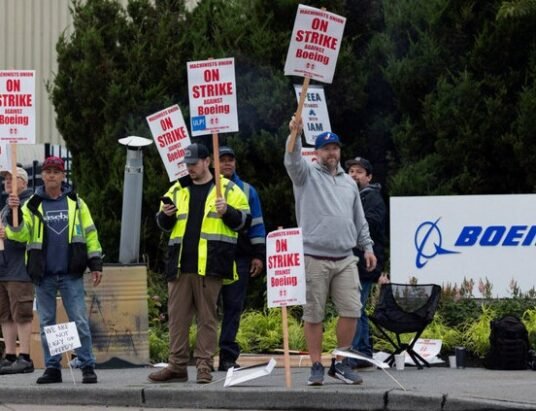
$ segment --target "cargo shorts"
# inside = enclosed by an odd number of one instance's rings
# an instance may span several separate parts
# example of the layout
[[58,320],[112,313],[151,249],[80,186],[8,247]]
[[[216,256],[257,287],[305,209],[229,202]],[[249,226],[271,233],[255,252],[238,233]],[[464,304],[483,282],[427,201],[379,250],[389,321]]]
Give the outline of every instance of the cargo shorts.
[[0,281],[0,322],[4,323],[7,322],[24,323],[31,322],[33,318],[33,305],[34,291],[32,282],[12,281]]
[[360,288],[360,284],[357,266],[358,258],[352,255],[339,260],[327,259],[319,258],[305,255],[306,295],[306,303],[303,307],[303,320],[312,323],[319,323],[323,321],[325,317],[325,307],[329,296],[333,302],[340,317],[359,318],[361,313]]

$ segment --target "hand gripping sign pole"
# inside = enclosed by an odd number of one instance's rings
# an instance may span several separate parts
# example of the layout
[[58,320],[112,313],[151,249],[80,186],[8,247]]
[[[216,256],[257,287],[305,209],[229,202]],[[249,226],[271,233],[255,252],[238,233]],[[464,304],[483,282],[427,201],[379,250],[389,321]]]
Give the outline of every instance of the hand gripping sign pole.
[[[296,120],[299,124],[310,79],[316,80],[330,84],[332,81],[346,20],[345,18],[329,12],[324,9],[318,9],[300,4],[297,12],[284,70],[285,75],[301,76],[305,78],[303,84],[297,110],[295,114]],[[297,132],[292,132],[287,148],[289,152],[293,151]]]
[[[299,126],[301,121],[301,117],[306,96],[310,81],[310,77],[306,76],[302,85],[300,97],[297,109],[295,113],[296,121]],[[294,150],[295,141],[297,134],[298,126],[292,130],[289,143],[287,148],[290,153]]]
[[282,307],[282,320],[285,376],[287,389],[291,387],[290,359],[288,335],[288,319],[287,306],[305,304],[305,274],[303,260],[303,240],[300,228],[285,229],[281,228],[268,234],[266,243],[267,259],[266,263],[267,271],[267,291],[268,307]]

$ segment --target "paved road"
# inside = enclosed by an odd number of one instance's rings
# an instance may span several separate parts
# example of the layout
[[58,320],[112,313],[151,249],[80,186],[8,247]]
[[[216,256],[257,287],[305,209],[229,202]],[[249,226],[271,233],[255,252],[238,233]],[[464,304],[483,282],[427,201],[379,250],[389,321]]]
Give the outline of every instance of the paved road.
[[[386,374],[379,370],[363,373],[364,384],[357,386],[350,386],[328,377],[323,387],[307,387],[306,382],[309,372],[309,368],[292,368],[292,387],[288,390],[285,385],[284,370],[276,367],[271,375],[228,388],[223,387],[224,372],[214,373],[217,381],[207,385],[195,384],[195,368],[189,368],[191,382],[184,383],[152,384],[145,378],[151,370],[146,368],[137,368],[110,370],[98,370],[99,384],[89,385],[80,384],[81,374],[79,370],[73,370],[77,383],[73,384],[68,370],[63,371],[63,383],[44,386],[36,385],[35,381],[42,371],[24,375],[0,376],[0,404],[33,404],[33,410],[53,405],[52,409],[60,409],[54,405],[72,406],[114,407],[127,407],[144,410],[154,408],[174,409],[293,410],[354,410],[411,411],[456,410],[460,411],[487,410],[536,410],[536,371],[494,371],[477,368],[469,368],[461,370],[442,367],[420,370],[410,367],[403,371],[389,370],[390,374],[403,386],[405,391]],[[66,407],[65,409],[82,409],[79,407]]]

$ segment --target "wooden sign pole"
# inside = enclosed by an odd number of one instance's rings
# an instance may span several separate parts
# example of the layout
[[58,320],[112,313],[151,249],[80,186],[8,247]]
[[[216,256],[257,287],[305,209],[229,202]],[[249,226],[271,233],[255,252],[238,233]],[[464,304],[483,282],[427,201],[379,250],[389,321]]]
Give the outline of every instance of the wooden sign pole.
[[[17,168],[17,153],[16,144],[11,144],[11,164],[12,186],[12,194],[18,196]],[[13,227],[18,227],[19,223],[18,212],[18,207],[12,207],[12,223]]]
[[[286,306],[281,306],[282,314],[282,320],[283,340],[284,362],[285,374],[286,388],[292,388],[292,383],[290,365],[289,337],[288,336],[288,315]],[[277,228],[280,230],[284,227],[280,226]]]
[[221,187],[220,174],[220,169],[219,146],[219,141],[218,132],[212,133],[213,156],[215,176],[216,194],[217,198],[222,197]]
[[284,359],[285,375],[286,387],[291,389],[292,385],[290,365],[289,339],[288,334],[288,320],[287,307],[282,305],[282,317],[283,337]]
[[[306,96],[309,85],[310,79],[309,77],[305,77],[304,80],[301,91],[298,106],[295,115],[295,120],[298,125],[301,121],[301,116]],[[297,129],[291,132],[290,139],[287,148],[288,152],[293,152],[295,144],[297,133]]]
[[[216,195],[217,199],[222,197],[221,189],[220,172],[219,146],[219,137],[217,131],[212,133],[213,157],[215,175]],[[213,60],[213,57],[209,57],[208,60]]]

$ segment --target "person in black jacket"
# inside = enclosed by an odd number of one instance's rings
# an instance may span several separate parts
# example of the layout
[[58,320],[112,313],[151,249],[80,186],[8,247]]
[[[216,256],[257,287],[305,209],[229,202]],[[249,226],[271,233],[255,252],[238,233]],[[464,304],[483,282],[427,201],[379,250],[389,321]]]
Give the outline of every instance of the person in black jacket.
[[[372,347],[369,336],[369,325],[366,310],[367,301],[373,284],[377,282],[383,283],[389,281],[382,274],[384,262],[386,206],[381,194],[381,185],[372,183],[372,164],[366,159],[358,156],[354,159],[348,160],[345,164],[349,175],[358,185],[365,215],[368,224],[371,237],[374,242],[373,249],[377,259],[377,264],[375,270],[367,271],[361,249],[354,248],[354,254],[359,257],[358,268],[361,285],[361,298],[362,308],[361,317],[358,321],[355,335],[352,344],[352,348],[367,356],[372,358]],[[363,360],[350,359],[353,367],[361,369],[370,368],[371,364]]]

